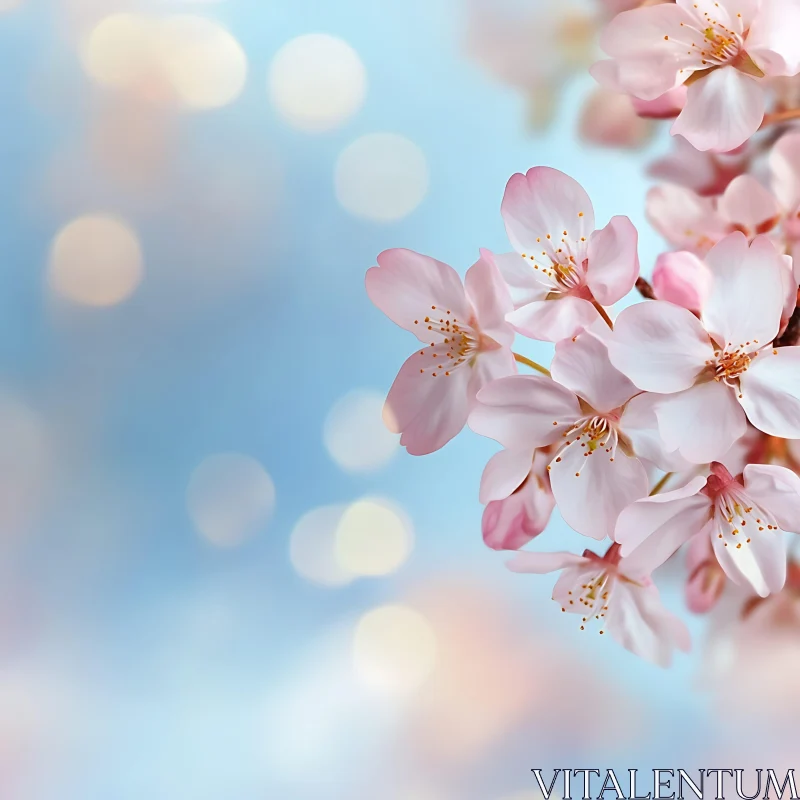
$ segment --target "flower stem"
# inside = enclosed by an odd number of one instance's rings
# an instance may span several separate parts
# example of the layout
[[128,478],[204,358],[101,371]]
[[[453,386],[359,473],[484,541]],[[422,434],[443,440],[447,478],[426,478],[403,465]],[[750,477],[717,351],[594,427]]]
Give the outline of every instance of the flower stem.
[[613,323],[611,319],[605,310],[597,301],[593,301],[593,304],[602,318],[611,330],[613,330]]
[[653,496],[659,494],[665,486],[674,473],[672,472],[666,472],[662,477],[656,484],[652,490],[649,496]]
[[525,365],[535,370],[548,377],[550,377],[550,371],[544,367],[528,358],[517,353],[514,353],[514,358],[517,362]]
[[800,108],[796,108],[765,115],[760,129],[763,129],[772,125],[787,122],[794,120],[800,119]]

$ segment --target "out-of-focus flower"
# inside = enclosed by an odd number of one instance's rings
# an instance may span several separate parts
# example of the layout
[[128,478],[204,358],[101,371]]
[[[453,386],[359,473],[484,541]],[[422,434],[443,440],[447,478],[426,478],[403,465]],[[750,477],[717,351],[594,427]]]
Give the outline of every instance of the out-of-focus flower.
[[623,556],[636,551],[647,542],[664,561],[691,537],[701,534],[709,539],[719,564],[731,580],[740,585],[749,586],[762,597],[782,589],[786,575],[786,552],[783,531],[797,532],[800,528],[800,478],[788,469],[772,465],[748,465],[744,470],[742,482],[734,478],[722,464],[713,461],[709,478],[696,477],[680,489],[639,500],[620,514],[614,537],[622,546]]
[[499,80],[522,91],[529,105],[528,122],[534,130],[542,129],[552,121],[563,86],[575,75],[588,68],[594,57],[594,41],[597,31],[597,21],[577,4],[520,4],[516,7],[491,0],[473,0],[470,4],[466,48],[471,57]]
[[743,234],[734,232],[711,250],[705,261],[713,277],[711,290],[703,307],[701,321],[686,309],[659,300],[630,306],[620,314],[608,344],[610,361],[641,389],[665,395],[656,407],[659,431],[668,449],[677,449],[687,460],[702,464],[721,458],[745,432],[747,419],[761,431],[786,438],[800,438],[800,391],[796,378],[800,364],[800,347],[773,349],[772,342],[778,333],[786,294],[785,282],[787,270],[784,260],[767,237],[757,237],[751,245]]
[[556,342],[570,337],[599,319],[596,305],[613,305],[631,290],[639,274],[638,233],[628,217],[616,216],[601,230],[595,230],[594,210],[588,195],[578,183],[563,173],[547,167],[535,167],[524,174],[516,174],[508,181],[502,205],[502,213],[509,238],[516,252],[497,256],[497,263],[512,292],[517,309],[507,318],[517,331],[532,338]]
[[619,545],[613,544],[603,558],[588,550],[581,556],[563,552],[555,553],[520,552],[507,564],[512,571],[539,574],[562,571],[553,591],[553,599],[561,605],[564,612],[582,615],[582,631],[593,622],[599,622],[601,635],[606,629],[616,641],[631,652],[662,667],[670,666],[675,647],[687,653],[691,646],[689,633],[683,622],[662,606],[657,589],[650,580],[651,571],[662,563],[653,557],[653,548],[646,546],[622,558]]
[[649,221],[671,245],[703,255],[729,234],[735,231],[742,231],[751,241],[755,236],[771,232],[780,222],[781,214],[776,199],[760,182],[747,173],[735,178],[719,198],[701,197],[690,190],[679,186],[669,185],[654,188],[648,193],[646,210]]
[[731,153],[721,154],[699,151],[689,144],[686,139],[678,135],[673,138],[673,152],[668,155],[653,162],[647,172],[652,177],[689,188],[701,196],[708,196],[721,194],[732,180],[746,170],[750,162],[750,156],[744,148]]
[[756,4],[747,0],[678,0],[673,4],[669,3],[635,9],[618,14],[601,33],[601,47],[611,58],[593,65],[592,74],[603,84],[620,91],[625,91],[643,100],[653,100],[680,85],[688,85],[686,105],[672,127],[672,133],[682,135],[698,150],[729,151],[743,144],[759,129],[765,114],[765,78],[796,75],[800,69],[800,42],[786,32],[800,26],[800,8],[794,0],[773,0]]
[[[482,520],[482,532],[485,543],[494,550],[518,550],[544,530],[550,519],[555,504],[547,468],[552,456],[545,447],[534,452],[530,470],[520,485],[507,496],[493,499],[490,492],[488,499],[482,495],[482,501],[487,503]],[[508,451],[503,450],[491,459],[484,471],[485,484],[491,488],[491,472]]]
[[783,219],[782,229],[787,245],[788,250],[794,259],[795,275],[800,267],[800,132],[793,132],[785,135],[774,145],[769,156],[769,163],[772,179],[772,190],[780,206]]
[[648,493],[648,480],[646,468],[634,453],[626,427],[626,408],[637,388],[610,364],[604,342],[592,332],[584,331],[572,339],[559,342],[551,369],[554,380],[541,376],[515,376],[495,381],[480,392],[468,423],[472,429],[501,443],[506,449],[497,455],[488,480],[485,475],[481,490],[499,493],[517,485],[528,473],[535,448],[553,445],[552,459],[548,467],[553,493],[564,520],[580,533],[599,540],[611,534],[618,515],[625,506]]
[[703,261],[691,252],[681,251],[661,254],[657,259],[653,272],[652,285],[657,298],[698,313],[705,303],[711,288],[712,278],[710,271]]
[[693,612],[699,614],[707,613],[718,603],[726,584],[726,576],[715,556],[710,537],[701,532],[691,538],[687,551],[686,567],[688,573],[685,588],[685,597],[688,608]]
[[378,265],[367,271],[366,288],[372,302],[398,325],[415,334],[419,340],[429,344],[416,352],[404,363],[389,392],[384,420],[393,432],[402,434],[400,442],[412,455],[423,455],[441,448],[463,428],[477,392],[490,380],[516,373],[516,366],[511,348],[514,333],[504,318],[512,307],[509,293],[489,253],[484,251],[476,264],[468,270],[464,283],[453,268],[432,258],[404,249],[384,251],[378,258]]
[[644,100],[635,97],[631,98],[633,108],[640,117],[656,119],[668,119],[676,117],[685,107],[687,91],[685,86],[680,86],[653,100]]
[[604,146],[633,149],[643,146],[650,138],[654,131],[652,124],[637,114],[629,96],[603,87],[597,87],[586,100],[581,113],[579,129],[582,138],[591,143]]

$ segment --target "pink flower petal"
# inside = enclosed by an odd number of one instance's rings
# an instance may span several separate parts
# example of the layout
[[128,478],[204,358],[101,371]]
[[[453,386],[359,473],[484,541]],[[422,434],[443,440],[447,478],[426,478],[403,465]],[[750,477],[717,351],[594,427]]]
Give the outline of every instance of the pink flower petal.
[[707,484],[704,477],[695,477],[679,489],[640,499],[622,511],[615,528],[614,539],[622,545],[621,554],[632,567],[644,574],[649,574],[662,564],[687,541],[701,530],[709,522],[711,513],[711,500],[698,492]]
[[486,504],[492,501],[505,499],[515,492],[526,479],[531,471],[533,454],[530,449],[503,449],[494,455],[487,464],[482,475],[480,489],[480,503]]
[[394,432],[401,433],[400,443],[413,455],[424,455],[440,449],[462,429],[466,421],[470,402],[468,387],[472,370],[464,365],[445,376],[443,370],[437,370],[438,362],[448,352],[448,345],[443,344],[417,351],[404,362],[390,390],[386,400],[387,412],[385,418],[392,421]]
[[688,575],[685,590],[686,603],[689,610],[696,614],[708,613],[718,602],[726,585],[727,579],[717,560],[713,550],[710,531],[713,523],[709,522],[707,526],[690,540],[687,551],[686,566]]
[[748,53],[764,72],[772,77],[797,75],[800,70],[800,40],[796,34],[800,27],[800,5],[794,0],[770,0],[761,2],[759,11],[750,28],[746,43]]
[[752,424],[760,430],[771,435],[789,439],[800,439],[800,347],[781,347],[774,352],[769,350],[761,352],[740,379],[741,404]]
[[695,316],[685,309],[663,301],[650,301],[636,304],[623,310],[617,318],[613,335],[608,343],[609,357],[612,364],[643,390],[666,393],[681,391],[692,386],[697,376],[705,367],[706,361],[713,357],[713,350],[707,334]]
[[662,605],[658,591],[654,585],[642,586],[620,582],[614,588],[614,600],[606,614],[606,626],[609,633],[618,643],[639,657],[664,668],[671,666],[673,650],[677,648],[687,653],[691,648],[691,639],[686,625]]
[[715,199],[700,196],[690,189],[675,185],[664,185],[650,190],[647,195],[646,204],[647,218],[663,237],[674,246],[700,255],[705,253],[721,239],[731,232],[731,223],[720,216]]
[[746,418],[736,398],[735,391],[723,383],[712,381],[698,384],[685,391],[665,396],[656,406],[659,430],[667,448],[678,450],[682,456],[692,463],[701,464],[722,458],[747,430]]
[[432,339],[423,319],[432,312],[432,305],[439,309],[450,310],[453,317],[469,322],[472,312],[458,273],[451,267],[430,257],[405,249],[386,250],[378,256],[378,266],[368,270],[366,276],[366,289],[371,301],[399,326],[413,333],[422,341],[429,343]]
[[501,209],[509,239],[517,252],[529,254],[547,249],[544,245],[549,241],[560,244],[565,238],[578,264],[582,262],[586,251],[586,241],[594,229],[594,211],[589,197],[577,181],[557,170],[547,167],[534,167],[526,173],[513,175],[507,185]]
[[747,464],[743,473],[745,489],[748,496],[771,514],[783,530],[794,533],[800,532],[800,477],[787,468],[775,465]]
[[770,532],[770,535],[754,536],[749,543],[740,548],[726,545],[726,541],[714,534],[710,537],[718,562],[730,579],[739,585],[748,586],[760,596],[764,597],[783,588],[786,576],[786,548],[784,540],[780,532]]
[[563,339],[570,338],[599,319],[597,311],[589,301],[569,295],[558,298],[533,302],[519,308],[508,315],[507,320],[516,331],[527,337],[543,341],[557,342]]
[[[602,31],[600,41],[601,49],[613,58],[616,71],[614,78],[615,88],[620,88],[643,100],[655,100],[682,83],[686,76],[680,73],[680,69],[694,66],[699,60],[692,45],[699,36],[689,25],[694,21],[692,15],[676,5],[668,3],[634,9],[617,15]],[[611,77],[607,69],[597,76],[601,79]]]
[[713,277],[711,290],[702,310],[703,322],[718,344],[729,351],[738,347],[746,352],[752,352],[770,343],[778,332],[785,297],[782,274],[784,267],[781,258],[770,240],[763,236],[757,237],[750,246],[745,236],[737,231],[719,242],[707,255],[706,263]]
[[674,135],[683,135],[696,149],[704,151],[727,152],[740,146],[756,133],[763,120],[765,109],[764,91],[756,78],[747,75],[732,67],[723,67],[711,72],[691,85],[688,91],[686,106],[673,125],[671,131]]
[[466,273],[464,284],[467,297],[474,310],[478,327],[483,334],[490,337],[499,344],[510,347],[514,339],[513,331],[505,319],[506,315],[514,309],[508,289],[490,251],[482,249],[481,257]]
[[560,451],[559,459],[551,462],[550,476],[552,490],[564,521],[581,534],[598,540],[612,536],[619,513],[631,503],[647,494],[649,486],[646,469],[637,458],[626,456],[619,447],[613,457],[600,448],[587,457],[587,451],[574,444]]
[[658,425],[655,407],[662,399],[662,395],[645,392],[632,398],[627,404],[620,421],[620,428],[633,445],[634,451],[639,458],[664,471],[681,472],[688,470],[692,465],[675,450],[668,450],[658,430]]
[[507,448],[512,449],[543,447],[561,439],[563,433],[570,429],[581,415],[580,407],[577,399],[573,393],[553,380],[544,376],[519,375],[500,379],[488,385],[478,394],[476,405],[469,417],[469,425],[476,433],[494,439]]
[[719,210],[727,219],[736,224],[737,228],[744,229],[749,237],[769,231],[779,221],[780,211],[776,199],[762,184],[751,175],[746,174],[737,177],[729,184],[719,202]]
[[531,302],[544,300],[551,290],[551,283],[543,281],[540,272],[530,266],[527,259],[523,259],[519,253],[513,252],[502,254],[494,254],[494,261],[509,289],[515,308],[525,305]]
[[710,271],[704,262],[692,253],[684,251],[661,254],[657,260],[653,273],[652,285],[659,300],[664,300],[692,311],[699,311],[705,303],[711,288],[712,278]]
[[525,573],[544,574],[572,567],[579,567],[588,563],[590,559],[567,552],[553,552],[549,553],[531,552],[519,552],[507,563],[507,567],[514,572]]
[[572,339],[563,340],[556,345],[556,352],[551,365],[551,372],[554,379],[574,392],[598,411],[608,412],[620,407],[639,391],[633,383],[614,367],[609,360],[606,344],[589,330],[583,330]]
[[490,547],[497,550],[516,550],[523,546],[546,528],[555,505],[555,501],[549,488],[549,478],[544,473],[544,464],[549,458],[542,452],[537,450],[531,472],[526,482],[507,498],[490,502],[484,511],[482,522],[482,532],[485,543]]
[[794,213],[800,206],[800,131],[785,134],[771,149],[769,159],[772,189],[785,212]]
[[639,275],[638,242],[638,232],[628,217],[617,216],[612,218],[606,227],[592,234],[589,242],[588,253],[587,283],[595,299],[603,306],[613,305],[631,291]]

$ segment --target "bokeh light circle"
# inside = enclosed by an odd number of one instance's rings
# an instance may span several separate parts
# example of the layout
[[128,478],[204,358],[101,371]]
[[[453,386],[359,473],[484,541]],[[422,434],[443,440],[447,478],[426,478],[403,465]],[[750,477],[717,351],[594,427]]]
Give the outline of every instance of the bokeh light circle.
[[356,673],[366,685],[373,689],[391,694],[410,692],[420,687],[435,669],[437,655],[437,644],[434,631],[424,616],[411,608],[401,605],[386,605],[367,612],[358,622],[353,641],[353,659]]
[[78,304],[101,307],[115,305],[129,297],[141,281],[143,273],[143,257],[137,233],[125,222],[115,216],[104,214],[93,214],[77,218],[62,228],[55,238],[51,249],[48,278],[51,287],[60,295]]
[[160,38],[161,58],[165,72],[181,104],[190,109],[199,110],[219,108],[232,102],[239,96],[246,82],[248,67],[246,54],[234,36],[222,26],[208,19],[192,15],[175,15],[165,19],[160,25]]
[[407,559],[414,544],[410,521],[400,509],[387,501],[375,498],[364,498],[350,505],[341,517],[336,529],[336,558],[343,570],[361,576],[380,576],[395,572]]
[[339,524],[347,508],[343,505],[330,505],[314,509],[304,514],[296,524],[290,536],[289,553],[291,562],[297,573],[309,581],[323,586],[332,587],[342,586],[352,581],[355,576],[341,565],[337,558],[336,547],[336,537]]
[[364,102],[367,87],[366,70],[356,51],[342,39],[325,34],[314,33],[300,36],[284,44],[275,55],[269,68],[269,90],[272,103],[281,116],[295,128],[312,132],[329,130],[338,126],[358,111]]
[[346,210],[355,216],[382,222],[399,220],[414,211],[426,195],[429,183],[428,165],[424,154],[418,146],[403,136],[390,133],[375,133],[361,137],[348,146],[340,155],[336,163],[334,180],[337,199]]
[[273,511],[275,502],[275,489],[272,480],[261,464],[250,456],[238,453],[224,453],[209,456],[198,465],[191,475],[186,497],[188,512],[198,532],[209,542],[220,547],[233,547],[249,539],[266,525]]
[[89,34],[82,52],[82,60],[86,73],[100,84],[118,87],[127,87],[136,83],[153,70],[158,50],[158,29],[156,23],[146,16],[130,13],[115,13],[101,20]]
[[333,460],[344,470],[355,473],[375,470],[385,465],[399,451],[399,436],[390,432],[384,421],[384,396],[378,392],[366,390],[354,390],[338,400],[328,413],[325,421],[323,435],[325,446]]

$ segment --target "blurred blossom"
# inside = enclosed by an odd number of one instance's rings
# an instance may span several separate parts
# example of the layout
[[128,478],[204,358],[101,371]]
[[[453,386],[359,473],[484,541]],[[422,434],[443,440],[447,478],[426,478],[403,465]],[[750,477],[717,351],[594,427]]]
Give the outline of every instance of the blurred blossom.
[[528,121],[535,130],[550,124],[556,108],[557,99],[565,83],[591,65],[595,55],[594,41],[599,22],[576,2],[557,3],[550,0],[541,3],[505,2],[498,3],[493,0],[470,0],[466,48],[470,55],[497,79],[522,91],[529,105]]
[[294,527],[290,537],[289,548],[291,563],[298,574],[314,583],[331,587],[342,586],[352,581],[355,576],[343,567],[336,554],[336,535],[340,521],[347,506],[332,505],[314,509],[303,515]]
[[[712,678],[712,685],[719,690],[716,694],[719,710],[729,722],[733,719],[751,725],[756,717],[777,726],[793,727],[796,721],[796,705],[789,701],[795,695],[797,674],[800,669],[800,569],[796,563],[790,561],[785,590],[762,600],[753,600],[742,607],[739,620],[726,628],[725,634],[728,638],[728,658],[717,660]],[[736,692],[726,690],[735,682]]]
[[187,505],[190,516],[199,533],[212,544],[224,547],[235,546],[249,539],[263,528],[271,516],[275,502],[275,491],[273,482],[259,462],[246,455],[234,453],[209,456],[193,471],[187,491]]
[[539,727],[528,730],[530,746],[553,747],[564,741],[574,753],[574,749],[597,744],[595,733],[584,724],[587,718],[605,719],[603,739],[624,746],[626,732],[636,726],[636,710],[627,696],[606,679],[605,671],[599,663],[587,671],[583,661],[515,603],[509,595],[470,577],[440,574],[413,593],[410,599],[430,622],[437,639],[438,664],[435,673],[417,697],[409,723],[408,740],[421,763],[462,765],[487,756],[511,736],[518,737],[528,721],[550,719],[546,732]]
[[436,664],[437,643],[434,631],[424,616],[412,608],[400,605],[386,605],[367,612],[359,621],[355,633],[353,645],[353,658],[356,672],[368,687],[390,694],[411,692],[417,690],[430,676]]
[[132,90],[141,96],[159,102],[174,102],[189,110],[214,109],[228,104],[237,98],[243,89],[248,71],[246,55],[236,39],[224,28],[212,20],[192,15],[177,15],[160,18],[128,13],[116,13],[101,20],[88,36],[82,54],[84,67],[89,75],[100,84]]
[[368,472],[378,469],[390,461],[399,450],[399,436],[390,432],[384,420],[384,394],[368,390],[354,390],[338,400],[328,413],[325,421],[323,437],[328,453],[338,465],[348,472]]
[[602,87],[597,87],[588,98],[584,105],[580,119],[580,133],[583,139],[594,144],[610,147],[617,147],[634,149],[643,146],[651,137],[655,130],[652,124],[637,114],[629,96],[612,91]]
[[336,532],[336,557],[344,572],[365,576],[380,576],[396,571],[407,559],[414,544],[410,521],[402,510],[384,500],[365,498],[349,506],[339,521]]
[[408,215],[421,203],[427,192],[429,181],[428,165],[424,154],[418,146],[403,136],[387,133],[376,133],[363,136],[352,143],[340,155],[335,166],[335,187],[337,200],[349,212],[355,216],[381,222],[388,222],[398,220]]
[[58,232],[51,249],[48,279],[51,287],[61,296],[79,304],[94,306],[114,306],[126,299],[135,291],[143,276],[143,257],[137,233],[123,220],[107,214],[92,214],[73,220]]
[[273,58],[269,72],[269,89],[272,102],[281,116],[293,127],[310,132],[326,131],[338,127],[362,107],[366,93],[367,81],[364,65],[355,50],[343,40],[326,34],[306,34],[291,40],[281,47]]

